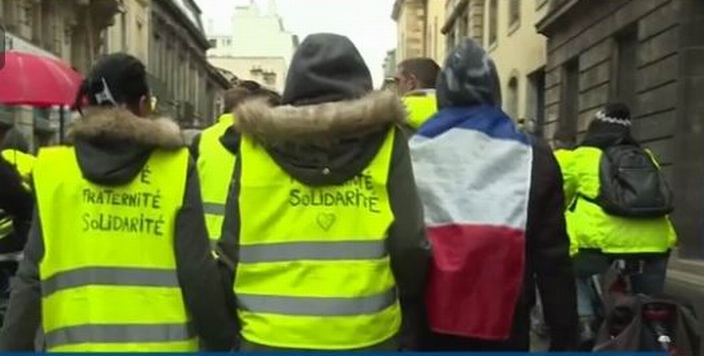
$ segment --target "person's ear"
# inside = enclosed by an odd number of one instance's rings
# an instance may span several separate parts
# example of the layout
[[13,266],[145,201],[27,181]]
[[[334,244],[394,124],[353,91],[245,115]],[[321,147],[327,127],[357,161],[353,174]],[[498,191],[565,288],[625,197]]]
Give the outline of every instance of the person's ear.
[[151,97],[147,95],[145,95],[140,98],[138,110],[137,115],[141,117],[146,117],[151,116],[153,112],[152,101]]
[[420,84],[417,78],[414,74],[409,74],[407,79],[409,88],[411,90],[416,90],[420,88]]

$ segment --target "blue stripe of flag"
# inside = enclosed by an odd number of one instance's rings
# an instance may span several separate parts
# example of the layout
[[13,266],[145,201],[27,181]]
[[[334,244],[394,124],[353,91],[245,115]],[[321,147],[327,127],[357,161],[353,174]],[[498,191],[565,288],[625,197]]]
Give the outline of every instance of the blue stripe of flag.
[[428,138],[434,138],[453,128],[472,130],[484,133],[488,136],[497,139],[515,141],[528,145],[529,141],[526,134],[519,131],[511,119],[499,108],[488,106],[482,106],[478,107],[455,107],[442,109],[419,129],[416,134]]

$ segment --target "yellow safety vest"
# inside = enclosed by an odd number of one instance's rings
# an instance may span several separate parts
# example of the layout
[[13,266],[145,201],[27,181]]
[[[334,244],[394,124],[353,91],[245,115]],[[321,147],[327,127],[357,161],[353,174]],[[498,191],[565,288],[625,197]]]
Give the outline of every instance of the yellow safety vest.
[[400,309],[386,245],[387,232],[394,220],[387,192],[387,183],[395,133],[391,129],[386,141],[373,161],[360,175],[340,186],[309,187],[293,179],[281,169],[263,148],[244,136],[240,153],[242,161],[241,185],[239,198],[241,219],[239,257],[234,286],[243,339],[263,345],[285,348],[319,350],[345,350],[363,348],[386,341],[399,332],[401,321]]
[[33,156],[14,149],[6,149],[1,152],[3,158],[12,165],[13,165],[22,178],[23,187],[29,191],[31,188],[31,177],[36,158]]
[[639,253],[658,253],[665,252],[676,244],[676,234],[668,217],[649,219],[630,219],[609,215],[603,211],[601,207],[590,201],[596,199],[600,191],[600,163],[603,152],[599,148],[587,147],[580,147],[572,152],[569,164],[562,168],[564,183],[574,186],[575,201],[566,214],[568,233],[580,248],[591,249],[599,249],[605,253],[620,253],[624,254]]
[[437,100],[434,91],[417,91],[408,94],[402,98],[402,100],[406,107],[409,115],[408,120],[409,126],[414,129],[418,129],[437,112]]
[[45,253],[39,267],[41,280],[43,329],[48,350],[58,352],[98,351],[103,352],[126,352],[197,351],[197,342],[184,302],[177,275],[174,248],[175,219],[184,198],[189,156],[187,150],[154,152],[145,166],[133,181],[123,186],[109,187],[97,185],[83,178],[72,147],[44,148],[39,155],[34,176]]
[[219,139],[233,123],[233,114],[225,114],[220,117],[218,123],[202,132],[198,149],[199,153],[197,164],[207,231],[212,244],[216,243],[220,238],[225,212],[225,206],[235,166],[236,157],[222,145]]

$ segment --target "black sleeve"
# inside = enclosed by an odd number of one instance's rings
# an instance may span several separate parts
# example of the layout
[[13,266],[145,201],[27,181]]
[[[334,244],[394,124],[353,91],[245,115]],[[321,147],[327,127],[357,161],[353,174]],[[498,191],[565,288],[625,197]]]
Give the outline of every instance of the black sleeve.
[[[31,193],[22,186],[22,181],[20,176],[10,164],[0,158],[0,199],[0,208],[13,217],[14,234],[9,238],[13,241],[2,241],[3,250],[7,246],[8,250],[21,251],[26,242],[32,220],[34,200]],[[11,251],[1,251],[4,252],[13,252]]]
[[[242,159],[240,155],[235,163],[235,167],[226,203],[226,212],[221,231],[221,238],[218,242],[217,246],[218,262],[226,289],[234,291],[234,279],[238,263],[239,247],[240,216],[239,203],[240,178],[241,174],[241,163]],[[228,302],[233,309],[237,309],[236,295],[231,294]]]
[[430,244],[426,238],[424,222],[423,208],[417,192],[406,135],[401,130],[397,130],[388,184],[389,197],[395,220],[389,231],[388,244],[391,262],[391,267],[397,283],[404,321],[402,336],[402,346],[406,349],[417,349],[425,334],[426,328],[424,298],[426,283],[426,277],[430,259]]
[[195,135],[189,148],[190,153],[194,160],[198,161],[197,160],[199,156],[199,146],[201,138],[202,133],[199,133]]
[[235,311],[228,308],[227,296],[233,292],[224,289],[215,258],[212,254],[205,225],[197,172],[192,161],[189,168],[186,191],[182,208],[179,212],[176,223],[175,249],[178,274],[186,305],[190,313],[196,331],[203,342],[206,351],[228,351],[233,349],[237,334],[235,320]]
[[[569,241],[566,230],[564,212],[564,197],[560,170],[550,149],[544,142],[537,142],[534,147],[534,160],[532,176],[533,181],[530,198],[529,217],[527,239],[528,258],[529,266],[534,274],[543,307],[544,319],[551,332],[551,351],[568,351],[577,349],[578,337],[578,323],[576,301],[575,279],[569,252]],[[527,285],[527,289],[533,288]]]
[[39,265],[44,253],[44,249],[39,218],[35,211],[35,218],[32,223],[27,244],[24,252],[25,256],[24,260],[20,262],[18,271],[15,280],[13,281],[9,307],[0,336],[0,351],[35,351],[35,338],[40,327],[41,317],[41,296],[39,270]]

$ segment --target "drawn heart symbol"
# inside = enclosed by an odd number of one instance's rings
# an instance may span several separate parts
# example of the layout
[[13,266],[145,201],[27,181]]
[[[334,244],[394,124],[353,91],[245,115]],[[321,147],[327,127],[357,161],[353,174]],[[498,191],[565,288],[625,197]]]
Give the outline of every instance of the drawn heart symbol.
[[317,222],[320,227],[326,231],[329,231],[330,229],[334,224],[336,220],[336,215],[331,213],[320,213],[317,218]]

